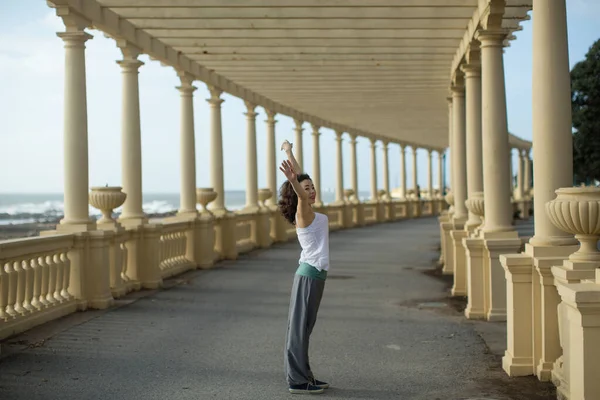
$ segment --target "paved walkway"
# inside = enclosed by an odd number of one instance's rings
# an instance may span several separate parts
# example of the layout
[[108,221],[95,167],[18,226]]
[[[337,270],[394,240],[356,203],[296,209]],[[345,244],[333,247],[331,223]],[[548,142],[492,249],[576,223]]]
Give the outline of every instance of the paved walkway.
[[[169,282],[172,286],[166,290],[133,294],[109,311],[79,313],[37,329],[4,343],[5,356],[0,360],[0,400],[138,399],[151,400],[214,399],[244,399],[261,400],[297,398],[287,392],[283,369],[283,349],[290,288],[298,254],[298,243],[289,243],[246,255],[211,271],[196,271]],[[323,397],[335,399],[375,399],[454,400],[471,398],[540,400],[554,398],[548,385],[539,384],[535,379],[508,379],[500,369],[498,357],[491,353],[479,335],[478,324],[468,321],[451,306],[456,302],[447,300],[448,280],[437,276],[432,266],[438,255],[439,228],[436,220],[432,218],[400,222],[335,233],[331,236],[332,269],[311,343],[311,364],[319,378],[333,384]]]

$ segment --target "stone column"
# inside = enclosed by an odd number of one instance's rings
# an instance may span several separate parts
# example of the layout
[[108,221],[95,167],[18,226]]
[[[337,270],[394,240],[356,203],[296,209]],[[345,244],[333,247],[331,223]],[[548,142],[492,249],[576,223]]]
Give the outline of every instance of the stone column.
[[434,198],[433,193],[433,153],[432,155],[433,150],[431,149],[427,149],[428,163],[428,184],[429,198],[432,199]]
[[277,121],[275,119],[276,113],[269,110],[265,109],[267,115],[266,126],[267,139],[266,144],[267,149],[266,153],[267,163],[266,173],[267,179],[267,187],[272,191],[273,195],[266,202],[267,205],[275,207],[277,203],[277,181],[276,176],[278,168],[277,167],[276,156],[275,152],[276,148],[275,125]]
[[466,149],[465,112],[465,94],[463,85],[457,85],[452,87],[453,113],[453,140],[451,149],[452,153],[453,171],[453,185],[452,189],[454,196],[454,220],[459,222],[460,230],[467,218],[467,210],[465,204],[467,197]]
[[180,121],[180,146],[181,158],[180,162],[181,168],[181,187],[180,208],[177,214],[197,216],[196,201],[196,180],[195,147],[194,115],[193,106],[193,94],[196,88],[192,85],[194,78],[186,73],[179,73],[181,85],[177,87],[180,93],[181,102]]
[[414,146],[412,146],[412,175],[413,189],[415,193],[415,195],[417,194],[418,184],[418,179],[417,158],[417,148]]
[[406,165],[406,155],[405,151],[407,146],[400,144],[400,187],[401,192],[400,194],[401,198],[406,198],[407,192],[407,186]]
[[[256,105],[249,102],[245,102],[247,112],[245,113],[247,122],[247,150],[246,172],[247,176],[246,181],[246,200],[245,211],[252,212],[258,211],[258,192],[257,169],[257,155],[256,132],[256,116],[259,114],[255,112]],[[276,196],[274,192],[272,196]]]
[[509,146],[508,162],[509,170],[509,192],[511,196],[514,196],[514,188],[515,190],[514,184],[514,180],[513,159],[513,148]]
[[294,118],[295,126],[295,138],[294,149],[295,157],[302,171],[304,170],[303,147],[303,139],[302,135],[303,131],[302,124],[303,126],[303,121]]
[[451,191],[454,191],[453,180],[454,170],[454,166],[452,160],[453,156],[452,152],[453,140],[453,130],[454,124],[453,119],[454,115],[453,108],[453,100],[451,96],[446,98],[448,105],[448,144],[449,152],[447,153],[448,165],[450,170],[448,174],[448,180],[449,186]]
[[93,223],[89,217],[88,206],[88,188],[89,184],[88,169],[88,141],[87,118],[86,83],[85,56],[85,42],[93,37],[82,30],[76,31],[63,32],[56,34],[64,41],[65,55],[64,107],[64,208],[64,217],[57,228],[59,230],[87,230],[93,227]]
[[444,153],[442,150],[438,150],[438,185],[440,194],[440,198],[443,198],[444,194],[445,187],[444,178]]
[[518,199],[522,201],[524,198],[524,155],[522,150],[518,148],[518,159],[517,182],[517,195]]
[[312,124],[313,148],[313,171],[311,177],[315,187],[316,193],[315,206],[319,207],[323,206],[321,194],[320,176],[321,178],[320,169],[320,137],[319,126]]
[[139,68],[144,64],[136,59],[141,51],[135,47],[125,43],[118,43],[125,59],[117,62],[121,67],[122,74],[122,169],[123,191],[127,196],[120,219],[129,223],[137,224],[144,223],[146,219],[143,209],[142,186],[142,156],[138,73]]
[[509,170],[507,163],[509,154],[509,140],[507,126],[506,101],[503,60],[503,47],[505,33],[491,30],[479,32],[478,39],[481,45],[482,83],[482,124],[483,168],[485,215],[482,234],[487,252],[484,261],[484,267],[487,278],[486,287],[486,319],[491,320],[502,321],[506,320],[507,290],[507,283],[504,270],[499,259],[500,254],[517,253],[521,247],[521,242],[512,226],[512,206],[507,185]]
[[385,141],[384,140],[382,149],[383,153],[383,189],[385,190],[387,199],[391,198],[390,188],[389,171],[389,156],[388,152],[389,148],[389,142]]
[[342,146],[343,142],[342,138],[343,132],[339,131],[335,131],[336,137],[336,191],[335,204],[344,204],[344,197],[343,174],[343,155]]
[[[483,180],[482,139],[482,134],[481,129],[482,125],[481,90],[481,67],[479,62],[461,66],[465,75],[466,97],[466,130],[467,144],[466,148],[467,168],[467,178],[468,198],[472,198],[474,192],[483,192]],[[469,212],[468,220],[465,227],[471,232],[481,224],[481,219],[473,213]]]
[[527,198],[530,198],[531,180],[531,166],[530,151],[529,149],[525,149],[524,151],[523,149],[524,165],[524,193]]
[[376,139],[370,138],[371,148],[371,201],[376,202],[378,197],[377,194],[378,189],[377,178],[377,172],[376,149]]
[[224,214],[227,212],[225,205],[224,176],[222,134],[221,111],[221,105],[224,101],[220,97],[223,91],[213,86],[208,86],[211,97],[207,101],[210,106],[210,116],[211,120],[210,127],[210,156],[211,184],[213,188],[218,195],[216,199],[209,205],[209,209],[217,215]]
[[350,156],[351,166],[351,179],[352,189],[354,190],[355,194],[357,200],[360,201],[360,198],[358,188],[358,183],[357,160],[357,153],[356,149],[357,141],[357,136],[353,134],[350,134],[351,141],[350,139],[351,150]]

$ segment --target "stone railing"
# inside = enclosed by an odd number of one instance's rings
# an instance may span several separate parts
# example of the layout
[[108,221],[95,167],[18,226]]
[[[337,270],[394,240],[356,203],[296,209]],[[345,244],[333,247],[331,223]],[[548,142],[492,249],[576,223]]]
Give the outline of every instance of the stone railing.
[[187,241],[187,232],[191,230],[192,222],[171,222],[162,224],[159,237],[159,244],[158,259],[161,276],[163,279],[183,272],[187,270],[196,268],[193,261],[188,258],[187,251],[188,246]]
[[[118,187],[93,188],[89,203],[102,211],[103,216],[87,230],[65,233],[65,226],[60,226],[58,230],[43,232],[41,237],[0,242],[0,340],[78,310],[108,308],[116,299],[134,290],[161,288],[164,279],[197,268],[210,268],[221,259],[234,260],[240,254],[259,248],[266,248],[275,242],[284,242],[296,238],[295,227],[287,222],[274,205],[266,205],[264,201],[270,197],[270,190],[260,190],[260,203],[257,207],[233,212],[226,211],[213,214],[207,205],[217,197],[210,188],[198,189],[199,211],[158,220],[121,221],[113,219],[113,209],[119,207],[126,198]],[[405,219],[413,216],[410,211],[414,201],[390,199],[381,194],[379,200],[362,203],[348,196],[343,202],[319,207],[315,210],[328,215],[331,231]]]
[[60,236],[32,238],[0,242],[0,340],[15,333],[26,330],[31,327],[73,312],[77,309],[77,304],[68,291],[70,281],[79,277],[72,276],[71,265],[68,254],[74,244],[73,235],[60,235]]

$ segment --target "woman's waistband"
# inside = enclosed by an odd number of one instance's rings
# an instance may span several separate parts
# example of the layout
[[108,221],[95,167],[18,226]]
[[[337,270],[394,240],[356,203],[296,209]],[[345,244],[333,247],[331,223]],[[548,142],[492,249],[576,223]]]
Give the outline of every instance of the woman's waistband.
[[296,272],[297,275],[304,276],[311,278],[325,281],[327,277],[327,270],[322,270],[320,271],[315,267],[307,263],[300,263],[298,268]]

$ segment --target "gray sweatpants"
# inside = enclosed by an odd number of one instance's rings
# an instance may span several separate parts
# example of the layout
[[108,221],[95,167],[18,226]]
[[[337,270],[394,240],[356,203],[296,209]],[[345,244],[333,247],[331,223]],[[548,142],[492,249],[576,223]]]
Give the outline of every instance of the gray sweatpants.
[[307,383],[309,380],[314,379],[309,363],[308,351],[309,345],[309,338],[316,322],[317,315],[324,289],[325,281],[304,276],[299,275],[295,275],[291,294],[285,352],[285,366],[288,385],[298,385]]

